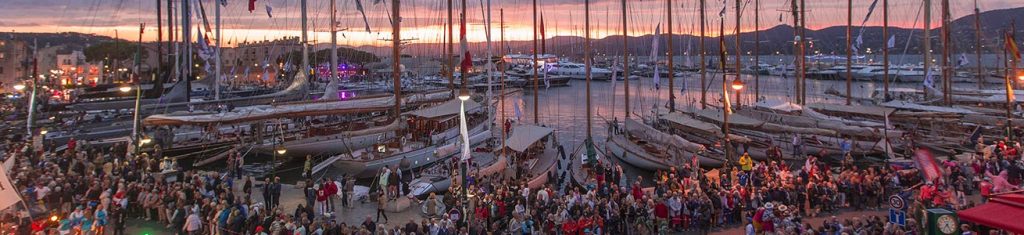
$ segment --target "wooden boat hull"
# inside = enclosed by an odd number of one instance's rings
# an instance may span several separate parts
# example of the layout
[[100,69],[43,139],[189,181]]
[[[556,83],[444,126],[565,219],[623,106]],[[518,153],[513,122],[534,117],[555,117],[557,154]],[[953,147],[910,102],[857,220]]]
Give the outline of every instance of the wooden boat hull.
[[[335,170],[339,170],[350,174],[358,178],[370,178],[375,177],[378,172],[386,166],[394,167],[399,165],[404,159],[409,165],[401,168],[402,171],[417,169],[426,166],[455,155],[460,151],[440,151],[438,150],[451,148],[446,146],[458,144],[455,140],[449,143],[444,145],[432,145],[417,149],[405,152],[393,154],[389,156],[367,161],[346,159],[341,159],[331,163]],[[479,137],[482,132],[489,136],[489,131],[485,133],[483,129],[488,123],[484,122],[469,130],[469,134],[474,137],[469,139],[472,146],[487,139]]]
[[[629,164],[642,169],[650,171],[661,170],[669,170],[671,167],[689,163],[683,160],[684,156],[672,156],[678,158],[676,161],[656,157],[651,155],[635,144],[627,140],[622,136],[613,136],[606,144],[606,152],[611,155]],[[725,162],[721,160],[698,155],[698,163],[703,167],[721,167]]]

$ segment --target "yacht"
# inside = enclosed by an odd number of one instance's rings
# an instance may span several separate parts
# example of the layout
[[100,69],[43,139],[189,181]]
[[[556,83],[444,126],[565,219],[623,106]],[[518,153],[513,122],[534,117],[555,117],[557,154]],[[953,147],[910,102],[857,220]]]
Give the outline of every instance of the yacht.
[[[586,68],[585,64],[566,62],[560,62],[553,64],[549,64],[545,66],[549,75],[554,75],[567,76],[573,79],[584,80],[586,79]],[[599,68],[591,67],[591,80],[609,80],[612,74],[611,70]]]

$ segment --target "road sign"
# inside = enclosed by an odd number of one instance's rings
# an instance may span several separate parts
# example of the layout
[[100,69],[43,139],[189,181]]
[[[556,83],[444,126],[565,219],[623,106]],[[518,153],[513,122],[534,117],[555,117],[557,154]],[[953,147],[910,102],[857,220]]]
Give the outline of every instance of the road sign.
[[889,211],[889,222],[895,224],[902,226],[906,226],[906,212],[902,211],[902,210],[890,208]]
[[906,204],[904,199],[901,196],[897,195],[893,195],[889,197],[889,203],[890,207],[894,209],[898,209],[902,210],[905,209]]

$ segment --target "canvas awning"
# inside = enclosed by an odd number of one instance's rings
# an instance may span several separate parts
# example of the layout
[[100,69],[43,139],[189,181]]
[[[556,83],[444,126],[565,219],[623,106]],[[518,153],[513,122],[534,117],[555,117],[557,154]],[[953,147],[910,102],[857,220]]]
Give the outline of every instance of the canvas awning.
[[857,105],[859,106],[846,105],[829,104],[816,103],[807,105],[807,107],[823,111],[839,113],[847,113],[868,116],[885,117],[883,116],[888,115],[895,111],[895,109],[891,108],[876,106]]
[[531,145],[545,137],[553,132],[554,128],[543,127],[531,125],[521,125],[513,127],[511,136],[505,142],[506,146],[514,151],[523,152],[528,149]]
[[774,99],[772,100],[763,100],[756,103],[755,102],[755,106],[758,107],[776,111],[787,112],[802,111],[803,107],[797,104],[792,103],[781,100]]
[[1024,194],[1006,194],[993,197],[987,203],[957,212],[958,215],[961,220],[975,223],[990,227],[1008,231],[1014,233],[1024,233],[1024,223],[1021,223],[1021,218],[1024,218]]
[[949,113],[962,114],[978,114],[977,112],[970,110],[959,108],[948,107],[934,106],[924,105],[903,101],[897,101],[895,100],[880,104],[883,106],[898,109],[904,109],[909,110],[931,112]]
[[[728,119],[729,125],[739,126],[737,127],[756,128],[762,126],[766,122],[759,120],[755,119],[745,116],[734,113],[730,113]],[[719,123],[722,123],[724,119],[722,111],[723,110],[709,109],[697,111],[697,116],[709,120]]]
[[[421,117],[426,118],[435,118],[459,114],[460,110],[460,100],[454,99],[441,104],[422,109],[416,110],[409,113],[409,115]],[[465,108],[467,113],[471,112],[481,107],[479,103],[468,99],[465,103]]]
[[702,131],[708,133],[717,134],[719,137],[721,134],[720,127],[717,125],[692,118],[679,112],[672,112],[661,116],[661,119],[682,126],[696,130]]

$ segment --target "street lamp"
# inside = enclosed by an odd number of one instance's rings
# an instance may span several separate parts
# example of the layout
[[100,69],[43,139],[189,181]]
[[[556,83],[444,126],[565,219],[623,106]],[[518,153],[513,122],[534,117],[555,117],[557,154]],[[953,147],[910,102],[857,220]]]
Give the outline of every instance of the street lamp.
[[120,91],[126,93],[131,91],[132,89],[132,87],[127,85],[123,86],[122,86],[118,88]]
[[41,135],[45,136],[48,132],[49,131],[45,129],[41,129],[40,132]]
[[17,84],[13,86],[15,90],[20,91],[24,90],[26,86],[23,84]]
[[735,91],[736,95],[736,101],[738,107],[741,102],[740,101],[740,93],[744,86],[745,85],[738,76],[732,81],[731,86],[734,91]]
[[467,126],[465,106],[465,102],[470,99],[470,95],[466,88],[465,84],[460,90],[458,98],[460,101],[460,132],[463,144],[462,149],[460,165],[462,194],[462,216],[467,226],[470,221],[468,218],[470,214],[467,210],[466,204],[468,203],[468,191],[467,184],[468,178],[467,173],[468,169],[468,161],[470,157],[470,146]]

